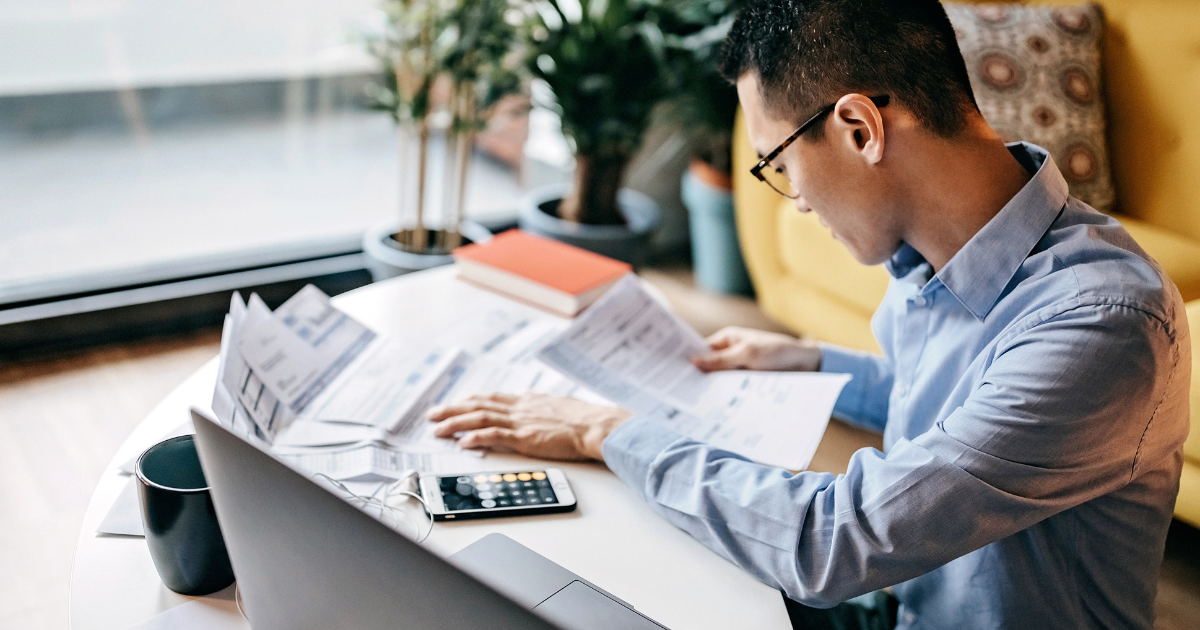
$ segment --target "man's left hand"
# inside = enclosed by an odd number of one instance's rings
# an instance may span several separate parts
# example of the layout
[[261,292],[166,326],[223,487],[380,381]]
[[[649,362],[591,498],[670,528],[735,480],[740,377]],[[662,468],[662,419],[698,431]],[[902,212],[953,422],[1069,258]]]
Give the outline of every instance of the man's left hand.
[[472,396],[460,402],[435,408],[429,414],[431,421],[439,423],[435,430],[437,437],[452,438],[457,435],[460,447],[471,449],[507,450],[538,458],[565,460],[602,460],[601,443],[611,432],[634,415],[624,409],[591,404],[573,398],[531,393],[518,395],[495,393]]

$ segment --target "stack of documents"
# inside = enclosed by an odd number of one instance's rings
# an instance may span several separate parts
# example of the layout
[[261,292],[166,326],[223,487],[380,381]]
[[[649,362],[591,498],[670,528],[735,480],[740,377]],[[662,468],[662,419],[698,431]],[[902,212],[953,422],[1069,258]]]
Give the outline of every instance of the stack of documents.
[[690,362],[690,358],[709,349],[704,339],[645,291],[637,277],[627,275],[568,328],[541,348],[537,356],[545,363],[636,414],[661,418],[681,434],[740,454],[764,464],[797,470],[807,467],[821,439],[836,400],[851,376],[844,374],[788,372],[726,371],[704,374]]
[[448,389],[468,358],[461,349],[452,347],[402,348],[332,306],[327,296],[310,284],[273,312],[254,294],[246,304],[236,293],[224,325],[218,381],[214,392],[213,411],[225,426],[246,437],[266,443],[280,457],[307,470],[343,480],[364,477],[394,477],[409,469],[428,471],[471,469],[478,457],[459,450],[452,442],[435,439],[428,433],[424,413],[433,400]]
[[460,450],[454,441],[436,438],[426,415],[431,406],[477,393],[533,391],[603,401],[534,358],[537,349],[567,325],[561,320],[531,316],[527,309],[501,297],[484,296],[441,334],[424,345],[402,344],[378,334],[332,306],[328,297],[310,284],[273,312],[254,294],[246,303],[235,293],[224,325],[218,381],[214,392],[213,411],[223,424],[237,433],[265,445],[279,457],[303,469],[343,481],[396,478],[406,471],[449,473],[481,471],[480,453]]
[[704,340],[646,291],[639,280],[630,273],[574,322],[545,316],[502,297],[483,294],[438,336],[422,345],[400,343],[380,335],[333,307],[328,297],[313,286],[306,287],[273,312],[254,294],[247,303],[235,294],[225,325],[213,408],[221,423],[248,438],[266,443],[275,454],[301,468],[340,480],[395,478],[406,470],[445,473],[472,472],[484,469],[477,453],[460,450],[454,441],[435,438],[427,414],[431,407],[479,393],[547,393],[624,407],[638,414],[659,418],[683,434],[766,464],[796,470],[806,468],[819,442],[836,399],[850,376],[839,374],[732,371],[702,374],[689,359],[708,348]]

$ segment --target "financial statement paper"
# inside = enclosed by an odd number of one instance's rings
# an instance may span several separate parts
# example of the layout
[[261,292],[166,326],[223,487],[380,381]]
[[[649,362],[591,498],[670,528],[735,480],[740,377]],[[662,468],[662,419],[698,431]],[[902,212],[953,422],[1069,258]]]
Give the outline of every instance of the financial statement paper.
[[616,404],[638,414],[662,418],[681,434],[742,455],[764,464],[799,471],[808,465],[825,430],[834,404],[851,375],[834,373],[770,372],[740,370],[703,373],[692,364],[690,358],[709,349],[704,339],[645,290],[637,277],[630,274],[617,283],[608,293],[538,351],[537,358]]
[[235,292],[223,331],[220,368],[212,408],[221,422],[240,435],[263,441],[275,455],[312,472],[320,472],[341,480],[367,476],[394,477],[411,468],[426,472],[469,470],[478,466],[479,454],[460,449],[451,441],[434,438],[423,413],[434,398],[448,387],[466,359],[462,349],[435,344],[410,348],[375,333],[333,307],[326,295],[309,285],[273,312],[255,294],[245,303]]

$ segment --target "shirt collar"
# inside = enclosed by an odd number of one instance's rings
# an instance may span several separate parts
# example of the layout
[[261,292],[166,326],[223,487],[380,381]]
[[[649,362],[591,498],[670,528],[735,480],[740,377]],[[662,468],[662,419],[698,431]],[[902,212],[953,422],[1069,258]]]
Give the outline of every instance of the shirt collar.
[[[1009,282],[1059,214],[1068,197],[1068,185],[1047,151],[1031,143],[1019,142],[1006,145],[1010,152],[1033,175],[1027,184],[977,233],[966,243],[935,276],[976,318],[981,320],[986,317]],[[887,263],[888,270],[895,278],[904,277],[926,260],[908,244],[903,244]]]

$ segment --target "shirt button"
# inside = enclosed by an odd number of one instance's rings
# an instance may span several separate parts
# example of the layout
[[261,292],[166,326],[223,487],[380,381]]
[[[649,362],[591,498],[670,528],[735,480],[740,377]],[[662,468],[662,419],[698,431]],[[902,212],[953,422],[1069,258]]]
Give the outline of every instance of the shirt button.
[[927,303],[926,297],[918,295],[913,298],[913,303],[918,307],[924,307]]
[[901,397],[905,396],[907,392],[907,387],[903,385],[899,385],[896,389],[897,395]]
[[915,615],[911,612],[907,612],[904,616],[905,623],[911,625],[915,620]]

